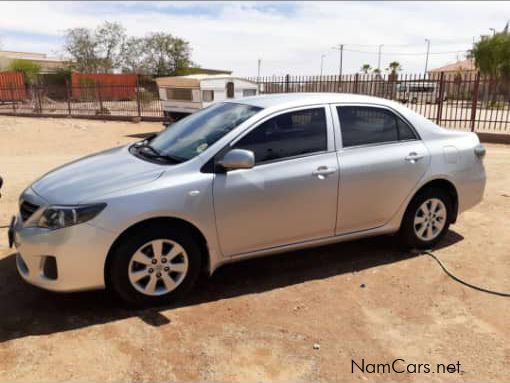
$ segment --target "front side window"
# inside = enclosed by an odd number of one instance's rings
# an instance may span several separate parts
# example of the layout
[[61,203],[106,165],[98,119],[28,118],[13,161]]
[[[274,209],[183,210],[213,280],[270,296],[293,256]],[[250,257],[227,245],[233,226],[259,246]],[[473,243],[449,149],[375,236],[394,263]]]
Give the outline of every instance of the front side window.
[[327,128],[326,117],[324,108],[314,108],[282,114],[268,120],[263,123],[250,132],[235,144],[234,148],[250,150],[254,152],[256,163],[260,163],[298,156],[313,153],[327,151]]
[[250,105],[231,103],[219,103],[194,113],[187,117],[176,122],[160,133],[149,143],[159,154],[173,157],[180,161],[186,161],[196,156],[205,150],[221,138],[252,116],[262,110],[262,108]]
[[339,106],[337,110],[339,118],[342,136],[343,147],[363,145],[398,141],[399,140],[405,140],[416,139],[416,136],[412,129],[401,119],[393,113],[385,109],[379,108],[359,106]]

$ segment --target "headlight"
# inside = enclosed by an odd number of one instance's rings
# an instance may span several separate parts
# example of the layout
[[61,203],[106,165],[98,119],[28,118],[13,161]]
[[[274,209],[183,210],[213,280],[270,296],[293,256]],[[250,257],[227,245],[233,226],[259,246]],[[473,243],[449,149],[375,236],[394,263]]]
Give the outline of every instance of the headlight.
[[57,229],[82,223],[90,220],[97,216],[106,206],[105,202],[97,204],[72,206],[50,206],[45,209],[36,223],[36,226],[51,229]]

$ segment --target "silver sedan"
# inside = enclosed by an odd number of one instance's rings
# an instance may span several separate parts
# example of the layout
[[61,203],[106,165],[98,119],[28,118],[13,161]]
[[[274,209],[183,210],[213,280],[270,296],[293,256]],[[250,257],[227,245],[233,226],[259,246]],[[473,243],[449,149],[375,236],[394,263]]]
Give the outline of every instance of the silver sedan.
[[405,247],[430,248],[440,241],[459,214],[481,202],[485,186],[484,149],[474,133],[446,130],[399,104],[383,99],[345,94],[286,94],[243,98],[215,104],[176,123],[156,135],[131,145],[116,148],[81,159],[54,170],[33,183],[20,196],[20,210],[10,228],[9,239],[18,249],[17,267],[21,276],[31,284],[54,291],[72,291],[110,287],[131,304],[157,304],[174,300],[190,289],[203,271],[210,274],[224,263],[301,248],[384,234],[397,234]]

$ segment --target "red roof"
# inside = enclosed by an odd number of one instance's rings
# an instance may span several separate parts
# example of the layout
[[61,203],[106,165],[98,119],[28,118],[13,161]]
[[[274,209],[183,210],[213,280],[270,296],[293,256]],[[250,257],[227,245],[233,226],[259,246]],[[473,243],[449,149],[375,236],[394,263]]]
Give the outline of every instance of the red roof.
[[456,62],[456,63],[446,65],[438,68],[432,69],[428,71],[429,73],[446,72],[467,72],[476,71],[476,67],[474,61],[470,59],[466,59],[466,60]]

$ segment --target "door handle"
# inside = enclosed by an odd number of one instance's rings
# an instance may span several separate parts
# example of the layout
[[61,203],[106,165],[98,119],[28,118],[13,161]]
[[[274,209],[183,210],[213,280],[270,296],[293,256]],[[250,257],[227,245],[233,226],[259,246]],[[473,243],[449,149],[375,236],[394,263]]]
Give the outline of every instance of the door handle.
[[423,158],[424,158],[424,155],[419,154],[415,152],[410,152],[405,158],[405,160],[411,163],[414,163]]
[[311,173],[315,176],[317,176],[322,179],[327,176],[335,173],[338,170],[335,168],[333,168],[325,166],[321,166]]

